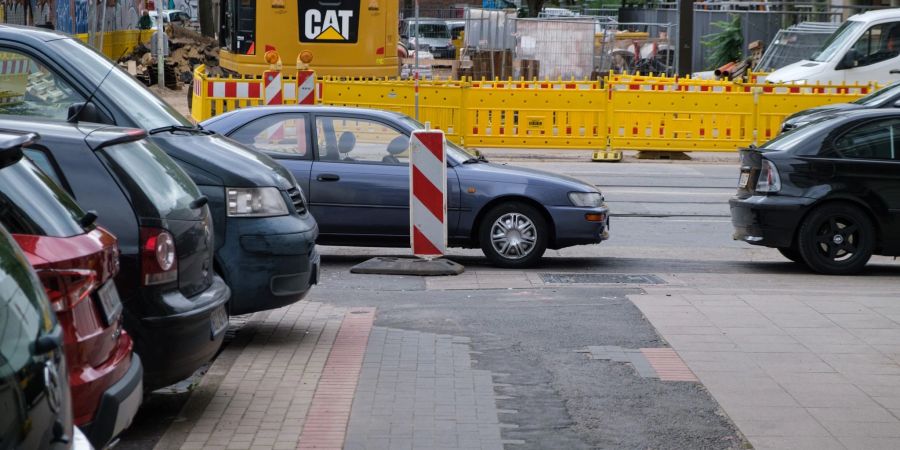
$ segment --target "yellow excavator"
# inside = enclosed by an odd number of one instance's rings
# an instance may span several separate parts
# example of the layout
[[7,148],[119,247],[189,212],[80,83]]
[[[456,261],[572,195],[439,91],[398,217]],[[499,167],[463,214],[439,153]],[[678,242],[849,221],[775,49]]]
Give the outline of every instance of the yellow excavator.
[[[220,22],[220,66],[226,71],[238,75],[259,76],[271,66],[265,58],[266,50],[273,48],[287,61],[291,61],[303,51],[311,53],[314,58],[310,67],[319,76],[332,76],[353,78],[370,77],[397,77],[399,71],[398,58],[399,0],[223,0]],[[285,75],[293,75],[293,65],[285,64]]]

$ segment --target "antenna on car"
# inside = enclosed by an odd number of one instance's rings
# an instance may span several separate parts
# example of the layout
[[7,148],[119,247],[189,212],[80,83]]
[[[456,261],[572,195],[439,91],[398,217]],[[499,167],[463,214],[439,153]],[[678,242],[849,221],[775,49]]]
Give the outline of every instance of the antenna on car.
[[114,70],[116,65],[112,64],[101,80],[92,91],[86,100],[79,105],[76,111],[73,112],[74,107],[78,104],[73,104],[69,109],[68,116],[66,121],[70,123],[76,123],[82,112],[89,103],[93,100],[94,96],[113,70]]

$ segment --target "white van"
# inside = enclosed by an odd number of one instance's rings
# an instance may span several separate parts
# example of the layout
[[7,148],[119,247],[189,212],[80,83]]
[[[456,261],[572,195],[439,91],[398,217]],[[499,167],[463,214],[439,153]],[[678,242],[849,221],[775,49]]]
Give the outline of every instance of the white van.
[[853,83],[858,82],[862,84],[873,82],[884,84],[900,80],[900,9],[883,9],[852,16],[827,39],[820,50],[814,53],[810,59],[800,61],[777,70],[768,75],[766,81],[776,83],[794,83],[813,84],[817,82],[824,84]]

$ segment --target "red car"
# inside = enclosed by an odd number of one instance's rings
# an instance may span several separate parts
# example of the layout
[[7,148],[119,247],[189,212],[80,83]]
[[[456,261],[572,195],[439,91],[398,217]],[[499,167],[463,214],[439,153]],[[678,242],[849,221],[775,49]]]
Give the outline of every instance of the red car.
[[38,274],[64,333],[63,344],[69,374],[74,420],[95,447],[103,448],[130,424],[142,400],[142,367],[138,356],[132,354],[132,340],[122,327],[122,307],[113,279],[119,268],[119,254],[116,237],[94,224],[96,214],[82,211],[70,196],[49,177],[21,155],[21,147],[35,144],[37,135],[0,130],[0,149],[5,157],[16,156],[21,160],[0,170],[0,222],[7,227]]

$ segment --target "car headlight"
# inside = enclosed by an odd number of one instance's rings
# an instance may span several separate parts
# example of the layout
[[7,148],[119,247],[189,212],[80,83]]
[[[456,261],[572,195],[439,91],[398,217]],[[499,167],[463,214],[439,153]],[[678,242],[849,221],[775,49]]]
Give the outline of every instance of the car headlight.
[[286,203],[281,193],[277,188],[271,187],[263,187],[259,188],[226,188],[227,198],[227,215],[230,217],[265,217],[285,215],[289,214]]
[[575,206],[584,207],[598,207],[603,204],[604,198],[600,192],[570,192],[568,195],[571,203]]

